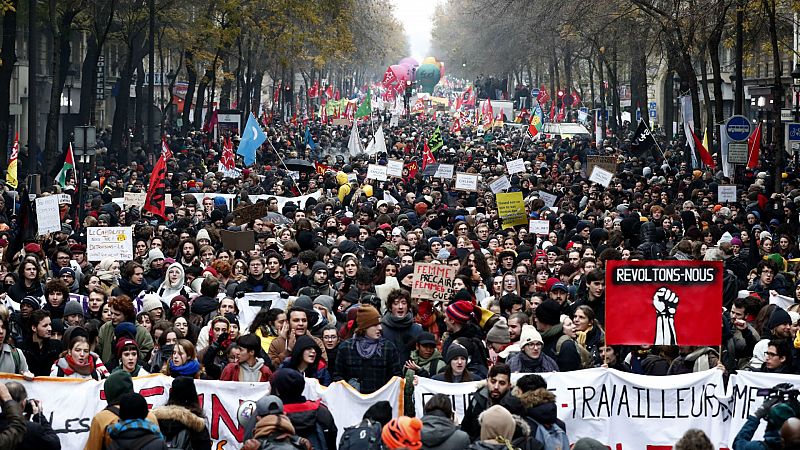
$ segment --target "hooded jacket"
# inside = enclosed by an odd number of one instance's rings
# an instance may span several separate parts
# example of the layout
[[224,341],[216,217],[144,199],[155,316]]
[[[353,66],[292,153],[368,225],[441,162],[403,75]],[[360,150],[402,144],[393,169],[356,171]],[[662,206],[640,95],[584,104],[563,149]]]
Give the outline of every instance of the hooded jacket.
[[[296,435],[307,439],[313,443],[318,443],[321,448],[314,446],[314,450],[336,450],[336,445],[337,429],[333,417],[327,407],[318,401],[307,401],[303,398],[301,403],[292,403],[284,405],[284,412],[289,418],[295,429]],[[317,439],[319,426],[325,438],[324,442],[321,442]]]
[[158,426],[144,419],[132,419],[118,422],[109,427],[109,436],[119,449],[156,450],[166,449],[166,445],[162,435],[159,431]]
[[[193,292],[185,284],[185,271],[183,265],[177,262],[169,265],[165,274],[164,280],[161,284],[156,293],[161,297],[161,301],[167,304],[170,304],[171,300],[178,295],[181,295],[189,299],[189,293]],[[178,281],[174,284],[171,284],[169,278],[169,271],[176,268],[180,273]]]
[[470,445],[470,439],[468,434],[457,427],[452,420],[434,412],[426,415],[422,417],[423,427],[421,433],[422,448],[425,450],[461,450]]
[[281,365],[281,368],[289,368],[297,370],[303,358],[303,354],[306,349],[313,348],[315,351],[315,361],[303,372],[306,378],[316,378],[322,386],[328,386],[331,382],[331,376],[327,369],[325,361],[322,358],[322,353],[319,346],[313,338],[308,336],[300,336],[295,343],[291,356],[285,359]]
[[531,429],[530,436],[536,436],[536,432],[539,424],[549,426],[556,424],[566,433],[566,425],[557,416],[556,395],[545,388],[540,388],[523,393],[520,393],[518,389],[514,389],[514,394],[519,400],[524,410],[526,421]]
[[[254,365],[250,366],[242,362],[237,363],[233,362],[227,364],[220,375],[220,381],[248,381],[253,382],[251,378],[255,378],[255,372],[259,373],[258,382],[268,382],[272,375],[272,372],[263,359],[257,357]],[[251,380],[246,379],[249,377],[242,376],[249,372]]]
[[184,430],[188,430],[190,434],[191,444],[193,450],[210,450],[212,446],[208,429],[204,418],[193,413],[188,409],[184,407],[176,405],[168,405],[152,409],[153,414],[158,420],[159,427],[167,442],[171,440]]

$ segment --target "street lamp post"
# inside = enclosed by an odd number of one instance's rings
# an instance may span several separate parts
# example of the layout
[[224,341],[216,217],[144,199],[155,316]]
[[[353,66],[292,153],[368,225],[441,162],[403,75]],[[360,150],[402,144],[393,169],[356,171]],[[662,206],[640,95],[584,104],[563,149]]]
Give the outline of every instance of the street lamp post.
[[672,128],[673,133],[673,137],[677,142],[678,133],[680,126],[679,116],[680,100],[680,88],[681,78],[676,72],[673,77],[673,96],[675,101],[674,114],[674,121],[670,125]]
[[[800,63],[796,63],[791,73],[791,76],[793,80],[792,88],[795,95],[794,104],[794,123],[800,123]],[[793,149],[794,167],[796,171],[800,165],[800,151]]]
[[78,225],[82,224],[84,209],[83,194],[84,196],[84,187],[87,183],[84,179],[86,172],[86,162],[95,154],[96,136],[96,127],[89,125],[79,125],[74,128],[74,140],[75,146],[74,151],[75,155],[78,159],[78,165],[75,169],[78,186],[78,193],[77,204],[79,221]]

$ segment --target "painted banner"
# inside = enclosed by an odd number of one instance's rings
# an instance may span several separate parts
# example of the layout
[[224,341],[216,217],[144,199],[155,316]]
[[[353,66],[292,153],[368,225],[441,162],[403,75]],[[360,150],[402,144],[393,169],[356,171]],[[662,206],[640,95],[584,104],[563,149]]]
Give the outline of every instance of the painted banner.
[[[23,381],[20,376],[2,374],[1,377],[21,382],[25,387],[29,398],[41,400],[44,413],[59,437],[64,450],[78,450],[83,448],[88,438],[92,417],[106,406],[103,382],[65,378],[38,377],[34,382]],[[207,380],[195,380],[201,406],[204,410],[213,448],[217,450],[241,449],[245,426],[238,423],[237,410],[242,400],[257,400],[271,391],[269,383],[224,382]],[[321,399],[328,407],[335,420],[340,436],[345,427],[357,424],[369,406],[378,401],[385,400],[392,404],[395,415],[402,411],[404,381],[396,377],[373,394],[362,395],[344,382],[333,383],[328,387],[320,386],[315,379],[307,379],[304,394],[308,400]],[[173,378],[158,374],[134,378],[134,390],[144,396],[151,407],[164,405],[168,398]]]
[[459,268],[443,264],[425,263],[416,262],[414,266],[411,297],[418,299],[430,299],[436,301],[448,301],[454,293],[453,284]]
[[608,261],[606,275],[606,342],[610,345],[646,345],[719,346],[721,342],[721,326],[723,265],[721,261],[674,261],[645,260],[641,261]]

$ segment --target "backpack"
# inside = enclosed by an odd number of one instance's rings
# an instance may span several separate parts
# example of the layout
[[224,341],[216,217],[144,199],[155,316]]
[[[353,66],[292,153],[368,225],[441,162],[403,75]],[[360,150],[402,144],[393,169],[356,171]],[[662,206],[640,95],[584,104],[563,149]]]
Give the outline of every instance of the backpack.
[[183,429],[170,440],[165,440],[166,447],[171,450],[192,450],[191,438],[191,434],[188,429]]
[[259,450],[307,450],[307,448],[301,441],[301,437],[294,435],[281,440],[275,439],[272,435],[265,438],[258,439],[260,442]]
[[338,450],[379,450],[384,448],[382,444],[380,423],[365,420],[357,425],[345,428],[338,446]]
[[[583,346],[575,342],[575,346],[580,356],[581,362],[581,369],[594,368],[594,359],[591,353]],[[565,342],[571,339],[569,336],[563,335],[557,340],[555,347],[555,356],[558,357],[562,346]]]
[[537,425],[535,434],[533,437],[542,444],[545,450],[569,450],[570,448],[569,441],[565,432],[558,424],[553,423],[549,429],[532,419],[529,419]]

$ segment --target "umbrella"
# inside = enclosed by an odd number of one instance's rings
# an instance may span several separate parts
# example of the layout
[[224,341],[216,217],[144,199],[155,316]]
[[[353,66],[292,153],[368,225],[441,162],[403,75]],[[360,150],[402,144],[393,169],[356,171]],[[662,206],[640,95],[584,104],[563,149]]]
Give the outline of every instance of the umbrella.
[[295,159],[286,159],[283,161],[287,169],[290,170],[300,172],[308,172],[308,173],[316,171],[315,166],[310,162],[306,160],[300,159]]

